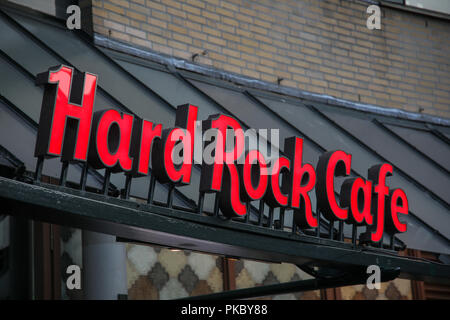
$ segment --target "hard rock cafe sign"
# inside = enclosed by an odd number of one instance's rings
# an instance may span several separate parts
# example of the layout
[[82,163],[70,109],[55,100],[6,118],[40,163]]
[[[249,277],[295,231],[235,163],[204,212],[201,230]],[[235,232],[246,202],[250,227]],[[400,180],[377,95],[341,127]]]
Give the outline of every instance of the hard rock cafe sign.
[[[201,130],[211,130],[216,133],[215,138],[201,146],[205,150],[210,148],[213,161],[202,163],[199,191],[207,193],[219,193],[221,211],[228,217],[248,215],[246,203],[250,201],[262,200],[273,208],[278,207],[294,209],[294,220],[299,228],[318,228],[318,220],[312,210],[310,192],[315,188],[318,207],[328,221],[342,220],[349,224],[368,226],[367,235],[372,242],[381,242],[384,232],[391,234],[405,232],[407,227],[399,218],[399,214],[408,215],[408,202],[405,192],[401,189],[389,190],[385,179],[393,174],[393,167],[387,163],[375,165],[368,169],[368,179],[349,177],[342,183],[338,202],[335,195],[335,176],[350,176],[352,155],[341,150],[329,151],[321,155],[316,168],[302,161],[303,151],[303,140],[298,137],[290,137],[284,140],[284,154],[270,161],[258,149],[246,150],[242,127],[236,119],[227,115],[219,114],[202,121]],[[121,172],[136,177],[148,175],[150,164],[157,179],[160,183],[178,186],[190,184],[194,152],[198,107],[188,104],[178,106],[174,127],[165,128],[160,124],[112,109],[93,112],[98,77],[90,73],[77,73],[70,67],[61,65],[38,75],[37,83],[45,86],[35,153],[35,157],[61,157],[62,161],[75,162],[87,162],[95,169],[105,168],[115,173]],[[228,148],[230,137],[233,141],[232,148]],[[182,161],[176,161],[175,153],[181,157]]]

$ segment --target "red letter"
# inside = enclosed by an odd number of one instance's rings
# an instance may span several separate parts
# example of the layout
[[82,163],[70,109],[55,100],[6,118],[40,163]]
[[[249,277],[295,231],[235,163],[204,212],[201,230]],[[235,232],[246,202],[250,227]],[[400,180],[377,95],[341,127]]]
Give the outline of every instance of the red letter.
[[[398,215],[400,213],[408,215],[408,201],[405,192],[401,189],[395,189],[390,192],[389,201],[389,211],[386,217],[386,226],[387,232],[392,233],[390,234],[397,233],[401,233],[406,232],[407,228],[407,224],[403,223],[399,220]],[[399,199],[401,202],[400,204],[398,203]]]
[[369,229],[372,231],[371,236],[371,241],[378,242],[382,240],[383,236],[384,227],[385,205],[385,198],[389,193],[389,189],[386,185],[386,177],[392,175],[393,169],[390,164],[383,164],[381,165],[376,165],[370,168],[368,172],[368,177],[375,185],[374,190],[374,194],[376,194],[375,203],[377,212],[375,222],[375,227],[376,229],[374,233],[372,228]]
[[[162,138],[157,140],[154,148],[155,152],[152,153],[152,159],[153,171],[157,178],[162,183],[171,183],[175,185],[185,185],[190,183],[193,161],[195,130],[198,108],[195,106],[187,104],[178,106],[176,114],[175,128],[165,129],[162,133]],[[180,155],[173,152],[178,146],[181,142],[183,157],[177,160],[173,158]]]
[[[225,215],[230,216],[244,216],[247,212],[246,206],[242,202],[240,198],[240,183],[239,174],[235,162],[242,154],[244,149],[244,137],[242,129],[238,121],[231,117],[223,115],[210,116],[207,120],[203,121],[203,130],[217,129],[217,134],[214,142],[209,143],[215,143],[214,154],[214,164],[204,163],[202,169],[200,187],[200,191],[205,192],[219,192],[225,189],[220,195],[220,208]],[[230,151],[226,151],[226,142],[234,137],[236,141],[234,148]],[[224,180],[224,164],[226,163],[227,173]],[[234,133],[228,137],[228,133]]]
[[[257,200],[261,199],[264,195],[266,191],[268,183],[267,166],[266,162],[263,155],[257,150],[252,150],[247,153],[243,166],[240,166],[242,171],[242,180],[244,189],[249,200]],[[256,188],[253,186],[256,185]]]
[[99,111],[94,113],[94,125],[89,154],[89,162],[95,169],[105,168],[109,168],[112,172],[131,171],[133,160],[129,155],[133,126],[133,116],[129,114],[119,112],[112,109],[110,110]]
[[348,218],[347,222],[351,224],[362,225],[364,221],[364,219],[369,226],[373,223],[373,218],[371,214],[372,186],[371,182],[358,177],[359,178],[351,178],[345,180],[341,187],[340,198],[340,205],[345,208],[350,207],[351,214]]
[[62,156],[62,161],[68,161],[73,160],[86,162],[89,143],[93,109],[96,87],[97,76],[89,73],[74,73],[72,68],[65,66],[60,66],[56,69],[51,69],[47,72],[39,74],[36,81],[37,84],[45,84],[45,88],[40,117],[39,127],[35,152],[35,156]]
[[352,156],[342,151],[338,150],[339,151],[330,151],[321,155],[317,167],[317,174],[318,178],[317,180],[316,195],[319,208],[327,220],[332,221],[337,219],[344,220],[348,219],[348,209],[341,208],[337,203],[334,192],[334,176],[344,176],[350,174],[351,166],[351,160]]
[[272,173],[269,180],[269,186],[264,198],[268,205],[272,207],[284,207],[288,205],[288,197],[289,191],[287,191],[286,185],[287,181],[285,176],[282,176],[281,189],[280,188],[280,176],[284,170],[288,175],[290,171],[290,161],[285,157],[280,157],[274,162]]
[[[318,227],[317,218],[313,217],[311,202],[308,192],[312,190],[315,184],[316,179],[316,175],[313,167],[309,164],[302,165],[303,139],[296,137],[286,138],[284,150],[290,160],[292,165],[291,169],[289,182],[290,192],[289,197],[290,201],[290,205],[294,210],[294,220],[301,228],[314,227]],[[307,183],[305,180],[307,177]]]
[[161,137],[162,128],[162,124],[155,125],[151,122],[146,120],[139,119],[135,119],[135,122],[133,130],[133,136],[130,155],[134,158],[133,167],[133,176],[143,176],[148,175],[149,167],[149,160],[152,153],[152,144],[156,139]]

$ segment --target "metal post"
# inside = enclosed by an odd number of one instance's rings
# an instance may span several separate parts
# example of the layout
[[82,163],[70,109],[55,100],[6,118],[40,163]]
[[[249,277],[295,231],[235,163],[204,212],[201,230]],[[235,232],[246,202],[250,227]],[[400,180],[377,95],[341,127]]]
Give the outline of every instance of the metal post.
[[129,199],[130,192],[132,180],[132,176],[129,174],[126,175],[125,189],[123,197],[125,199]]
[[258,225],[261,226],[263,225],[264,209],[264,201],[262,200],[260,200],[259,207],[259,216]]
[[320,228],[321,226],[320,211],[317,203],[316,206],[316,211],[317,221],[318,225],[316,231],[316,237],[319,238],[320,238]]
[[174,184],[170,184],[169,187],[168,197],[167,202],[167,206],[170,208],[172,208],[173,204],[173,199],[175,187]]
[[356,247],[357,235],[357,226],[355,223],[352,228],[352,243],[354,247]]
[[43,167],[44,162],[44,158],[43,156],[39,156],[37,160],[36,168],[35,173],[34,180],[38,182],[42,181],[41,180]]
[[334,221],[332,220],[330,221],[329,222],[329,239],[333,239],[334,223]]
[[268,228],[272,228],[273,220],[273,213],[274,209],[273,207],[269,207],[269,211],[268,222],[267,224]]
[[151,173],[150,180],[148,195],[147,202],[149,204],[153,204],[154,191],[155,189],[156,179],[153,173]]
[[84,191],[86,186],[88,170],[89,166],[87,162],[83,164],[83,168],[81,176],[80,181],[81,190]]
[[202,215],[204,203],[204,199],[205,193],[204,192],[200,192],[199,197],[197,211],[200,215],[201,213]]
[[102,192],[104,195],[108,195],[109,184],[110,182],[111,171],[108,169],[106,169],[105,174],[103,188]]
[[280,229],[283,230],[284,230],[284,221],[285,209],[286,208],[282,207],[280,209],[280,215],[279,219],[280,223]]
[[247,214],[246,214],[244,222],[247,223],[249,222],[250,218],[251,207],[251,203],[249,200],[246,204],[247,210]]
[[219,202],[220,198],[219,197],[219,193],[216,193],[215,196],[214,211],[213,215],[216,217],[218,217],[219,213]]

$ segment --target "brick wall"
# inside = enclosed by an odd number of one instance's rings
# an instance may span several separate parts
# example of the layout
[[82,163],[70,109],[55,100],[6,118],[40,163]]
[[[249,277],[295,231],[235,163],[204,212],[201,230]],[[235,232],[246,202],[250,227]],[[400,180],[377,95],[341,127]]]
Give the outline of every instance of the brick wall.
[[154,51],[189,60],[193,54],[206,51],[206,55],[200,55],[195,59],[196,63],[210,65],[216,68],[275,83],[282,77],[281,85],[353,101],[425,113],[450,118],[450,21],[442,20],[423,15],[382,7],[381,30],[369,30],[366,25],[368,3],[362,1],[324,0],[282,0],[278,1],[262,0],[163,0],[159,1],[139,0],[92,0],[94,31],[113,39],[145,47]]

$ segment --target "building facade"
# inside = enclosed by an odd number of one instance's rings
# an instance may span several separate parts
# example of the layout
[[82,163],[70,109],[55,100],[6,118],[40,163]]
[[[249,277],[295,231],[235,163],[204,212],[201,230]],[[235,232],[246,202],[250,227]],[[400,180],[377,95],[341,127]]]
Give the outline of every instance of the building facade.
[[[222,293],[247,288],[261,288],[252,297],[271,299],[449,299],[450,291],[448,281],[450,184],[450,4],[446,1],[429,1],[420,9],[414,1],[312,0],[255,1],[239,0],[119,0],[41,1],[12,0],[0,2],[1,46],[1,71],[10,77],[1,80],[0,197],[6,208],[0,217],[1,234],[0,299],[173,299]],[[294,210],[270,206],[268,200],[247,201],[249,220],[227,219],[217,194],[198,194],[202,168],[192,166],[192,185],[176,186],[151,179],[159,174],[152,171],[150,179],[95,169],[84,163],[37,158],[34,151],[46,86],[36,86],[39,74],[59,65],[98,75],[94,111],[109,108],[163,124],[164,129],[175,125],[176,106],[189,103],[199,107],[198,120],[220,113],[234,117],[244,129],[279,129],[279,138],[300,137],[304,143],[303,161],[317,168],[321,153],[339,149],[354,155],[349,176],[367,178],[369,166],[391,162],[394,171],[388,182],[391,189],[402,188],[408,196],[407,232],[382,238],[380,243],[363,243],[363,227],[328,219],[321,208],[317,189],[311,193],[312,209],[319,222],[317,232],[297,225]],[[326,281],[330,273],[340,279],[364,269],[378,257],[383,261],[382,271],[393,272],[387,266],[400,268],[400,274],[373,290],[352,278],[335,286],[330,284],[307,290],[264,291],[266,287],[316,278]],[[69,266],[81,267],[81,287],[68,287],[74,281]],[[338,196],[345,178],[337,178],[333,188]],[[339,258],[344,253],[356,256],[354,261]],[[287,245],[280,253],[270,245]],[[70,27],[80,17],[80,30]],[[286,147],[280,147],[281,154],[287,154]],[[259,133],[248,140],[262,138]],[[429,279],[431,273],[442,278]]]

